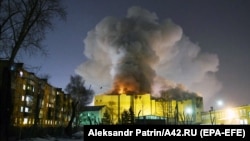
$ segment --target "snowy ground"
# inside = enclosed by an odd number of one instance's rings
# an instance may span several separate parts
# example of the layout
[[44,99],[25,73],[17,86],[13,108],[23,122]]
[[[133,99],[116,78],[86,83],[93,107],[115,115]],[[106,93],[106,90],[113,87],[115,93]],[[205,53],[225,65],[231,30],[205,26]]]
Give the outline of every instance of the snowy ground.
[[82,132],[78,132],[74,134],[73,134],[72,138],[66,138],[60,137],[62,138],[58,137],[48,137],[50,136],[42,138],[40,137],[34,138],[30,138],[19,140],[17,141],[83,141],[83,132],[81,131]]
[[18,141],[83,141],[83,138],[77,139],[62,138],[57,138],[52,137],[48,138],[37,138],[23,139]]

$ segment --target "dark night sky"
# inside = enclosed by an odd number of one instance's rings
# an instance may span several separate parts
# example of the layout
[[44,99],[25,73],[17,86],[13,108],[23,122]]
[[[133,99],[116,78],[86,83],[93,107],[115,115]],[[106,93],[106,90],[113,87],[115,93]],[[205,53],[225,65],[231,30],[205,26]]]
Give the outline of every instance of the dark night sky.
[[70,75],[74,75],[77,67],[87,59],[83,54],[84,50],[84,45],[83,41],[86,37],[88,32],[93,29],[104,17],[109,16],[120,18],[125,17],[129,7],[134,6],[138,6],[146,9],[151,12],[155,12],[158,17],[159,22],[165,19],[170,19],[182,28],[183,32],[193,43],[198,44],[202,52],[206,52],[216,54],[219,59],[218,71],[216,73],[217,78],[222,84],[222,89],[209,99],[204,100],[206,109],[211,106],[215,106],[215,101],[220,99],[224,101],[225,105],[239,105],[250,104],[250,91],[249,87],[250,81],[249,76],[250,68],[249,64],[250,42],[250,1],[246,0],[74,0],[70,1],[64,0],[64,4],[67,5],[67,10],[68,14],[66,22],[60,21],[55,21],[55,29],[47,34],[47,38],[44,43],[47,47],[49,51],[49,56],[34,56],[24,59],[24,63],[28,66],[41,66],[41,69],[33,72],[40,74],[48,74],[52,77],[48,81],[56,87],[60,87],[64,89],[69,82]]

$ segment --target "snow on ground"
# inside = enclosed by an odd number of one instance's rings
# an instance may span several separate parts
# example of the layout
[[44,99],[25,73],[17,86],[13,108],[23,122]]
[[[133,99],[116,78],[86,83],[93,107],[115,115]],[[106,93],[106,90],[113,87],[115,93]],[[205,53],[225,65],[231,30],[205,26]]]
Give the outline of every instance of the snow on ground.
[[83,132],[81,131],[79,132],[77,132],[72,135],[72,138],[55,137],[50,137],[50,136],[42,138],[40,137],[34,138],[30,138],[19,140],[17,141],[83,141]]
[[83,138],[77,139],[63,138],[57,138],[53,137],[47,138],[42,138],[36,137],[38,138],[33,138],[18,140],[21,141],[83,141]]
[[57,138],[53,137],[47,138],[42,138],[36,137],[38,138],[33,138],[18,140],[21,141],[83,141],[83,138],[77,139],[62,138]]

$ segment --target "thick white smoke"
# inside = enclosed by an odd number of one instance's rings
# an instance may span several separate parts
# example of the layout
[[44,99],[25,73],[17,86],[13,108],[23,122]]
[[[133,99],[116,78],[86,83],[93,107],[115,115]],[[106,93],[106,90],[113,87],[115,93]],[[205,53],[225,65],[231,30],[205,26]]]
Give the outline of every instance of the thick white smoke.
[[173,87],[180,83],[185,86],[187,90],[199,93],[203,96],[205,102],[220,90],[221,86],[220,82],[216,78],[215,74],[218,70],[219,60],[216,54],[201,53],[201,49],[198,45],[191,42],[188,37],[185,36],[181,27],[170,20],[166,20],[160,23],[159,24],[157,15],[139,7],[132,7],[128,9],[127,16],[121,19],[113,17],[105,17],[93,30],[89,31],[87,36],[84,40],[85,47],[84,54],[88,59],[76,68],[76,73],[80,75],[90,84],[97,94],[106,92],[113,88],[113,90],[124,85],[128,91],[145,92],[149,92],[155,95],[158,95],[159,91]]

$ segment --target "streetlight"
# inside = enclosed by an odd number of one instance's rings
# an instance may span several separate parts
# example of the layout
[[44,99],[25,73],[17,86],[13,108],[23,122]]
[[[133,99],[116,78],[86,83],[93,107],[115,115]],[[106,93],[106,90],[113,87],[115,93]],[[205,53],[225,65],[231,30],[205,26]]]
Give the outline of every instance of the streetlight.
[[192,123],[192,119],[193,109],[191,107],[187,107],[185,111],[186,112],[187,120],[186,118],[187,121],[187,125],[190,120],[190,123]]
[[192,114],[193,111],[192,108],[188,107],[186,110],[187,115],[188,114]]
[[222,107],[224,104],[222,100],[218,100],[217,102],[217,106],[220,107]]
[[[211,123],[212,125],[216,124],[216,112],[213,106],[211,106],[209,111]],[[218,100],[217,99],[216,104],[217,109],[218,109],[224,105],[223,101],[222,100]]]
[[[215,123],[215,114],[213,106],[211,106],[209,111],[210,115],[211,124],[214,125]],[[213,116],[212,114],[213,112]]]

